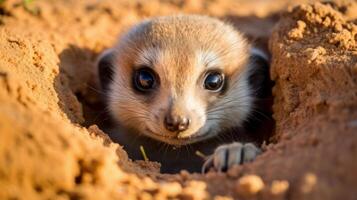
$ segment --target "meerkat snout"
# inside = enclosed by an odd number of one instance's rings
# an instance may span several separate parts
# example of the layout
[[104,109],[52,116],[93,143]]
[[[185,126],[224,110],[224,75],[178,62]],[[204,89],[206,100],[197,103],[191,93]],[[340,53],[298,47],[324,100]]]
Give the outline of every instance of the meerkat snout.
[[[184,103],[179,103],[183,101],[174,100],[171,100],[168,106],[169,107],[163,108],[164,112],[164,126],[168,131],[176,133],[176,137],[180,137],[182,132],[187,131],[190,127],[190,125],[192,122],[192,120],[197,120],[194,117],[195,113],[189,111],[188,106],[188,105]],[[194,123],[196,123],[196,121],[193,122]]]
[[164,120],[165,128],[170,131],[173,132],[181,132],[187,130],[189,126],[190,122],[190,118],[183,116],[177,115],[173,115],[169,114],[165,116]]

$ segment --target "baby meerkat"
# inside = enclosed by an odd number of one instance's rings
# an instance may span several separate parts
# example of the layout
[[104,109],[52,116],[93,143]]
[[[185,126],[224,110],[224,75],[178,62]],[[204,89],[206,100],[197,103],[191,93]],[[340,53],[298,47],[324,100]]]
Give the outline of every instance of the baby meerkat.
[[[255,87],[250,78],[261,65],[268,65],[267,56],[259,50],[254,49],[242,35],[230,25],[212,17],[193,15],[180,15],[153,18],[140,23],[127,32],[114,47],[102,53],[98,61],[99,76],[102,88],[106,95],[105,99],[112,117],[123,127],[170,145],[180,146],[207,141],[218,136],[226,130],[242,126],[254,112]],[[241,164],[252,160],[262,151],[252,143],[241,143],[232,140],[230,144],[224,144],[217,147],[204,163],[203,170],[212,166],[220,171],[225,170],[236,164]]]

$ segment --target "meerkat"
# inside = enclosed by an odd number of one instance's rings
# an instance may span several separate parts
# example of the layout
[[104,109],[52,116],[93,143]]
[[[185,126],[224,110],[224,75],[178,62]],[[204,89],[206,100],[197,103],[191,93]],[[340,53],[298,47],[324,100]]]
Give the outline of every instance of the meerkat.
[[[206,16],[192,15],[178,15],[151,18],[136,25],[121,37],[115,46],[103,52],[98,58],[98,68],[100,83],[105,95],[105,100],[111,115],[121,126],[134,132],[129,134],[140,134],[169,145],[182,146],[198,143],[205,147],[205,141],[213,140],[225,131],[237,127],[241,127],[254,113],[255,83],[250,79],[260,67],[268,66],[268,56],[261,51],[252,47],[244,36],[230,25],[220,20]],[[219,171],[224,171],[235,165],[252,161],[262,151],[253,143],[242,143],[238,141],[231,141],[231,143],[219,145],[218,147],[207,146],[212,149],[212,154],[206,159],[201,167],[204,171],[211,167]],[[149,150],[152,155],[154,150]]]

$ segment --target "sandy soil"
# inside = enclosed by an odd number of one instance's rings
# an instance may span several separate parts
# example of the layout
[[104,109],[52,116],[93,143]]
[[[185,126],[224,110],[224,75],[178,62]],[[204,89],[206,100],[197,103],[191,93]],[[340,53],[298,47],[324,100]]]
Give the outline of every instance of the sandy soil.
[[[5,0],[0,8],[0,199],[218,199],[356,199],[357,177],[357,115],[357,3],[350,1],[331,2],[324,5],[319,3],[295,5],[301,2],[277,1],[190,1],[124,1],[68,0],[64,1],[38,0],[25,9],[19,1]],[[99,123],[97,110],[101,109],[94,65],[98,53],[115,42],[117,36],[133,24],[149,16],[182,13],[207,14],[228,20],[262,46],[267,45],[272,55],[271,79],[276,82],[272,92],[275,98],[273,107],[276,126],[274,137],[275,142],[265,146],[265,151],[254,162],[233,168],[226,173],[190,174],[185,171],[173,175],[159,173],[159,163],[130,160],[120,144],[113,143],[105,133],[98,128],[106,125]]]

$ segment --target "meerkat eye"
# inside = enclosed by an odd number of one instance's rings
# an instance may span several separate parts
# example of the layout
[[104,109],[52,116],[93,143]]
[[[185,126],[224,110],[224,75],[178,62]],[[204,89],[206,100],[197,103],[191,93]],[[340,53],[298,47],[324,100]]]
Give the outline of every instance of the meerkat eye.
[[204,85],[205,89],[213,91],[218,91],[222,88],[224,81],[224,75],[222,73],[215,71],[207,73],[204,81]]
[[147,67],[143,67],[145,68],[138,69],[134,74],[134,86],[138,91],[145,92],[149,91],[155,88],[157,84],[157,77],[152,69],[151,69]]

